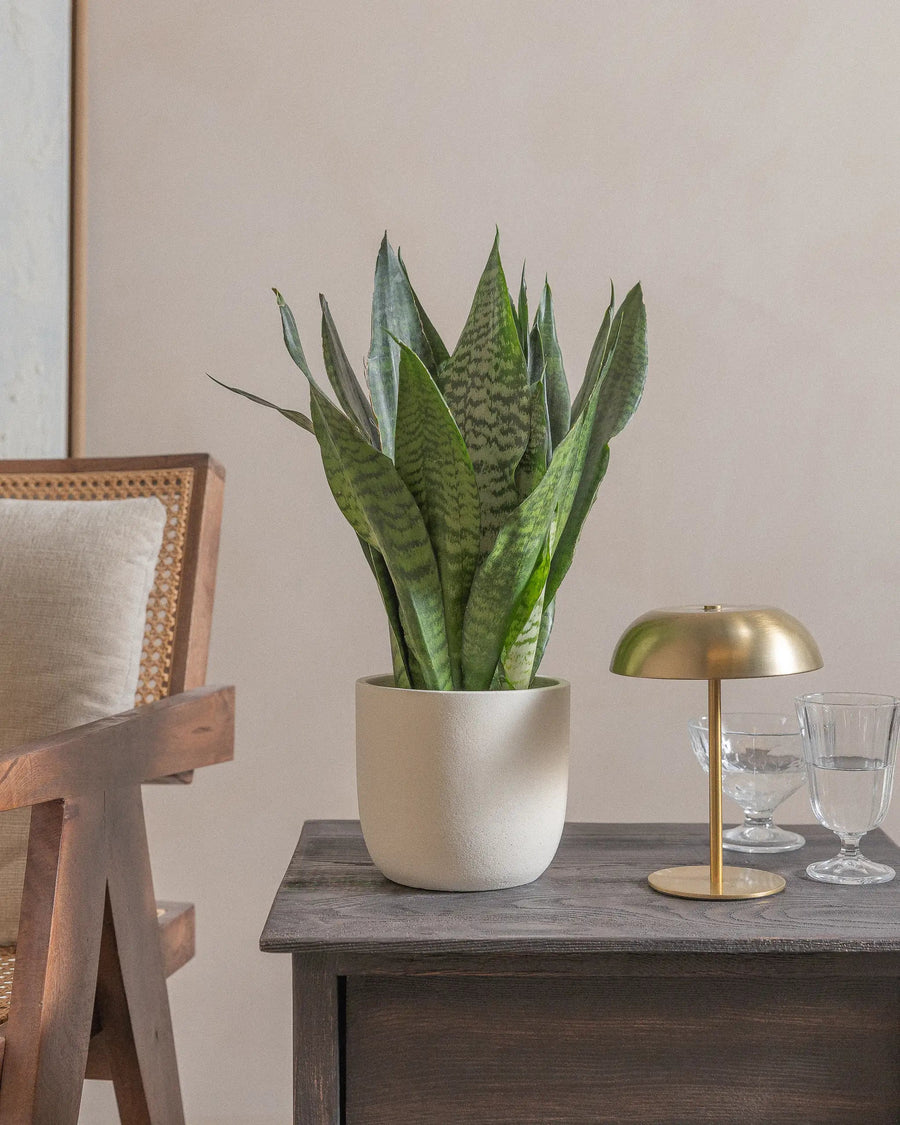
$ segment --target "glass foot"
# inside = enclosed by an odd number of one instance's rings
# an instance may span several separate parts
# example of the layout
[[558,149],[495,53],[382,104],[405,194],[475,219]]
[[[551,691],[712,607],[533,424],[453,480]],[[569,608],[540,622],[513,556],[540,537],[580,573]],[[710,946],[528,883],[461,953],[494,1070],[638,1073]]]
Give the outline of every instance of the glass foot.
[[866,859],[863,855],[839,856],[812,864],[807,867],[809,877],[816,880],[840,885],[864,885],[886,883],[894,879],[896,871],[889,866]]
[[799,834],[771,825],[752,825],[744,824],[723,832],[723,849],[751,853],[776,853],[796,850],[804,846],[805,838]]

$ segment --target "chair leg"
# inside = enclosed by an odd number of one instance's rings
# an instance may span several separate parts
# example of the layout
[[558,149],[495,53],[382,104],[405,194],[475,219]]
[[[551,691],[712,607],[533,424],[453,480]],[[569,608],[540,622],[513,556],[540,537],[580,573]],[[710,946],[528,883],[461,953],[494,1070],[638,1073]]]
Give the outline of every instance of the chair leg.
[[106,879],[103,795],[78,801],[55,801],[33,808],[18,946],[0,1096],[0,1125],[76,1125],[89,1043]]
[[97,984],[97,1004],[105,1033],[110,1068],[122,1125],[185,1125],[177,1066],[140,788],[107,793],[108,839],[108,891]]

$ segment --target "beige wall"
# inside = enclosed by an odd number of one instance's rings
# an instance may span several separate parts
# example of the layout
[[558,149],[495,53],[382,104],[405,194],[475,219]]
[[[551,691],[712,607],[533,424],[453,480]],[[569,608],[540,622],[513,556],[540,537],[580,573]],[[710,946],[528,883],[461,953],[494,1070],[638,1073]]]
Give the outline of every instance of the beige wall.
[[[279,285],[295,308],[310,356],[317,352],[319,289],[325,291],[355,361],[366,351],[372,266],[383,228],[401,245],[419,291],[450,344],[454,343],[498,222],[509,275],[528,257],[533,293],[549,271],[571,376],[581,373],[612,275],[623,291],[640,277],[649,311],[651,366],[645,401],[630,428],[614,443],[611,467],[563,594],[546,668],[573,680],[572,819],[703,819],[705,785],[689,752],[685,722],[705,706],[703,685],[614,680],[606,669],[618,633],[635,615],[657,605],[706,601],[775,602],[797,614],[819,639],[828,668],[802,679],[729,685],[725,707],[788,708],[797,691],[836,688],[900,692],[900,552],[897,487],[897,332],[899,15],[893,3],[788,2],[326,3],[157,0],[148,6],[98,1],[91,11],[89,450],[94,455],[211,449],[230,472],[210,678],[239,685],[239,741],[235,765],[205,772],[191,790],[148,793],[158,894],[198,901],[198,958],[171,983],[188,1118],[192,1125],[266,1125],[287,1120],[289,1100],[289,963],[255,948],[268,906],[305,817],[354,816],[352,681],[389,663],[378,597],[351,535],[330,500],[312,438],[208,384],[206,370],[296,406],[307,396],[281,345],[270,285]],[[108,1099],[90,1094],[83,1120],[111,1121]],[[900,835],[900,802],[890,823]]]

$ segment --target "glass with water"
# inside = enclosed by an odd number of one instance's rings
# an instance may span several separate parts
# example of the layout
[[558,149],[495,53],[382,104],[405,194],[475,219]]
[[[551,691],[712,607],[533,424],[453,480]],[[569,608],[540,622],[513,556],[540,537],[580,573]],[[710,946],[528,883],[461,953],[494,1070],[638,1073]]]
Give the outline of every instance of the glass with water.
[[797,704],[812,807],[818,821],[841,839],[841,851],[836,857],[809,865],[807,875],[821,881],[849,885],[885,883],[894,878],[895,869],[868,859],[860,852],[860,838],[882,823],[890,802],[900,728],[900,701],[891,696],[856,693],[816,693],[799,697]]
[[[805,784],[805,769],[799,729],[792,716],[760,713],[732,713],[722,716],[722,748],[723,792],[740,806],[743,812],[743,824],[723,831],[723,847],[727,850],[750,853],[776,853],[794,850],[805,845],[804,837],[776,825],[773,818],[776,810],[787,798]],[[695,755],[705,771],[709,771],[709,718],[703,716],[689,723],[691,742]]]

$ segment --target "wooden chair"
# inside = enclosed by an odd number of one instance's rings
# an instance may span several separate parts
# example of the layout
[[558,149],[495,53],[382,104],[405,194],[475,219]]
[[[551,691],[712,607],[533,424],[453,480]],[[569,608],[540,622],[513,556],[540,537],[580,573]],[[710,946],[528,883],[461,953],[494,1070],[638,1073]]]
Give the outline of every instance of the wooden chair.
[[169,513],[151,598],[135,710],[78,727],[0,754],[0,810],[33,806],[17,947],[3,950],[0,964],[0,1125],[76,1125],[84,1077],[111,1078],[124,1125],[183,1125],[184,1119],[165,978],[194,955],[194,914],[192,905],[155,903],[142,804],[141,783],[190,779],[192,769],[231,759],[233,752],[233,689],[204,687],[224,481],[223,469],[206,455],[131,459],[0,462],[0,497],[30,499],[110,499],[156,495]]

